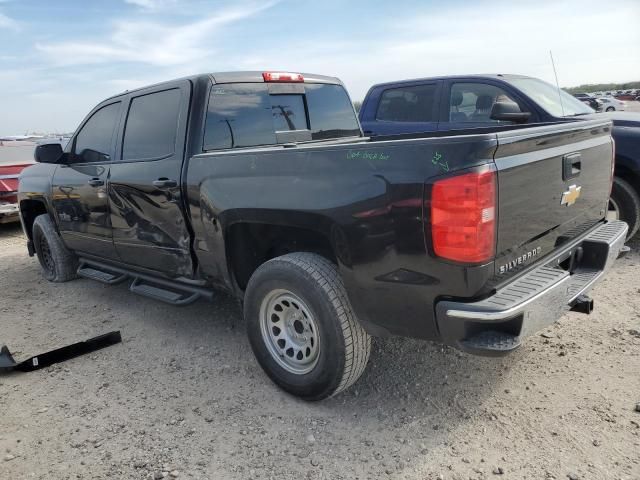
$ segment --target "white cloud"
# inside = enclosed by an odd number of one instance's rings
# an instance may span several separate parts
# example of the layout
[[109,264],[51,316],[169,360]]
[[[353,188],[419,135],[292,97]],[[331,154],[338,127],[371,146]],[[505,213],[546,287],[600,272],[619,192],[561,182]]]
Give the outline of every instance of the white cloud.
[[[0,133],[13,133],[29,130],[71,130],[92,106],[105,97],[122,91],[198,72],[208,71],[277,69],[335,75],[344,81],[353,99],[362,99],[370,85],[379,82],[410,78],[469,73],[519,73],[554,81],[548,50],[553,50],[561,86],[572,86],[584,83],[632,81],[640,77],[640,32],[635,21],[640,15],[640,3],[636,0],[611,0],[605,9],[595,0],[516,2],[512,0],[480,0],[468,3],[416,5],[410,10],[399,3],[394,15],[381,17],[374,12],[361,19],[362,7],[349,7],[344,15],[355,12],[350,28],[328,28],[326,34],[318,27],[333,21],[328,17],[314,15],[318,3],[308,5],[297,19],[289,3],[274,11],[285,22],[274,22],[264,10],[276,3],[258,4],[259,0],[226,0],[231,7],[202,8],[203,16],[196,17],[195,9],[186,9],[171,0],[129,0],[138,7],[121,9],[120,20],[112,23],[112,17],[99,20],[106,32],[81,34],[70,23],[63,34],[50,41],[41,40],[36,49],[23,52],[7,46],[0,54],[0,91],[12,92],[2,109],[10,114],[0,116]],[[310,26],[304,35],[286,32],[286,20]],[[251,31],[244,27],[243,20],[262,14],[259,22],[252,22]],[[54,38],[39,31],[35,38]],[[28,20],[18,17],[25,32]]]
[[19,23],[13,19],[4,14],[0,12],[0,29],[8,29],[12,30],[17,31],[21,28],[19,28]]
[[272,6],[277,2],[272,1],[256,5],[246,5],[223,9],[216,14],[194,22],[178,25],[141,20],[131,20],[119,21],[114,24],[114,29],[108,40],[100,42],[82,41],[73,41],[44,44],[40,43],[35,45],[38,50],[48,55],[53,63],[64,65],[93,64],[111,62],[136,62],[158,66],[170,66],[188,64],[212,55],[211,42],[205,41],[217,34],[225,26],[255,15]]
[[135,5],[144,9],[153,10],[157,10],[176,3],[176,0],[123,0],[129,4]]
[[[595,0],[588,0],[580,3],[539,1],[536,5],[513,2],[474,3],[464,7],[458,6],[432,14],[397,16],[376,27],[377,35],[351,36],[345,41],[335,40],[328,42],[309,39],[307,43],[298,42],[290,49],[281,49],[274,55],[270,49],[257,47],[244,57],[243,68],[258,68],[275,64],[279,68],[338,76],[344,81],[354,99],[362,99],[371,84],[387,81],[443,75],[483,73],[517,73],[554,81],[548,50],[553,50],[561,86],[573,86],[585,83],[632,81],[640,78],[640,63],[634,60],[640,57],[640,30],[636,28],[635,20],[640,14],[640,4],[635,1],[618,1],[603,10]],[[624,18],[619,15],[621,11],[627,12]]]

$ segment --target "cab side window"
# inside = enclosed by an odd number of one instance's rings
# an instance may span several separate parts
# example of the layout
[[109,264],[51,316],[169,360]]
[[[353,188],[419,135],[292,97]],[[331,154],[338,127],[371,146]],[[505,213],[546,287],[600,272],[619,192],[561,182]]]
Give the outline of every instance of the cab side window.
[[[450,93],[449,121],[453,123],[492,123],[499,124],[512,122],[507,122],[490,119],[493,106],[496,102],[507,102],[518,105],[516,101],[511,97],[502,89],[493,85],[478,83],[456,83],[452,85]],[[518,111],[522,111],[520,106],[517,106]]]
[[119,118],[121,102],[117,102],[103,107],[96,111],[84,125],[76,137],[71,160],[74,163],[105,163],[111,161],[111,152],[113,136],[115,131],[116,124]]
[[435,109],[437,84],[425,84],[427,85],[412,86],[389,89],[384,91],[381,97],[380,102],[376,116],[376,120],[399,122],[437,122],[437,116]]
[[181,90],[176,88],[152,93],[133,98],[128,113],[125,128],[122,155],[123,161],[132,160],[166,158],[174,153],[177,136],[178,122],[180,112]]

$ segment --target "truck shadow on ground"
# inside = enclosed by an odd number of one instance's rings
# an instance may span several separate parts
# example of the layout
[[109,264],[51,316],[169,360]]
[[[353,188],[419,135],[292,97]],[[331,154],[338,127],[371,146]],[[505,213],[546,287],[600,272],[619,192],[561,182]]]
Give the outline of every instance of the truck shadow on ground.
[[13,222],[9,223],[0,223],[0,240],[5,240],[11,238],[23,237],[23,235],[20,222]]

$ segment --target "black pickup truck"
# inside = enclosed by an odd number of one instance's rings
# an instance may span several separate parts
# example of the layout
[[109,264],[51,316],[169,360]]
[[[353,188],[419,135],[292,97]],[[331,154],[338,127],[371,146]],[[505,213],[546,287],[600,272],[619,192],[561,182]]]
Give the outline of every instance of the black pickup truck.
[[367,365],[372,336],[401,335],[440,341],[476,355],[503,355],[519,347],[523,337],[545,327],[570,309],[589,313],[594,303],[585,293],[598,281],[623,249],[627,224],[605,220],[612,170],[611,122],[597,121],[529,127],[499,126],[471,134],[443,134],[364,138],[348,95],[338,78],[279,72],[240,72],[194,76],[123,93],[99,103],[84,120],[63,152],[59,145],[44,145],[35,150],[38,163],[22,172],[19,190],[20,213],[30,255],[37,255],[47,280],[62,282],[81,276],[112,284],[129,281],[131,291],[178,306],[212,296],[221,289],[241,299],[252,349],[267,374],[288,392],[314,401],[338,393],[354,383]]

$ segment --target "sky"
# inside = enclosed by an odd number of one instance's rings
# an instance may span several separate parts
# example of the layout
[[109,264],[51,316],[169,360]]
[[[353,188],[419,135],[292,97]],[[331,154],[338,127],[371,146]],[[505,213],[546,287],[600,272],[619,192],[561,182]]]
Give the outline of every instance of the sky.
[[517,73],[554,81],[548,50],[553,52],[560,84],[567,87],[586,83],[640,81],[640,0],[579,1],[567,0],[477,0],[473,1],[389,0],[261,0],[0,0],[0,135],[73,131],[89,110],[102,99],[125,90],[196,73],[242,70],[279,70],[339,76],[345,83],[353,100],[361,100],[371,85],[384,81],[440,75],[475,73]]

